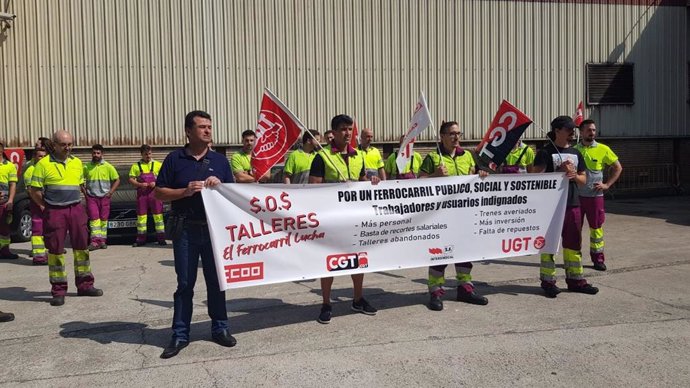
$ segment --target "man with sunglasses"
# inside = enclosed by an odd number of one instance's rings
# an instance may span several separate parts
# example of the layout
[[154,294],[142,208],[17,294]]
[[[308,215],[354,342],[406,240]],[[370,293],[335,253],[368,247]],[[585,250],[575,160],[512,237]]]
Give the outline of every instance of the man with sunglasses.
[[29,193],[44,214],[44,239],[48,254],[49,275],[52,297],[51,306],[62,306],[67,290],[67,274],[65,266],[65,240],[69,232],[74,257],[75,280],[78,296],[98,297],[103,295],[103,291],[94,287],[94,277],[91,271],[88,248],[89,236],[86,213],[81,201],[81,186],[84,182],[84,168],[81,160],[71,155],[73,136],[65,130],[59,130],[54,133],[49,155],[36,163],[31,182]]
[[[581,234],[582,224],[578,191],[578,186],[584,185],[586,181],[584,159],[578,150],[570,146],[570,142],[574,140],[574,134],[575,122],[568,116],[557,116],[551,123],[551,130],[548,134],[550,142],[537,152],[531,172],[535,173],[560,171],[565,173],[569,181],[567,203],[562,233],[563,252],[567,286],[569,291],[593,295],[599,292],[598,288],[592,286],[584,279],[583,272],[581,249]],[[562,291],[556,284],[556,274],[554,254],[542,254],[540,272],[541,286],[547,298],[554,298]]]
[[[462,133],[457,122],[449,121],[442,124],[439,131],[441,139],[438,150],[430,152],[421,164],[419,178],[468,175],[476,173],[474,158],[469,152],[460,147],[460,141]],[[472,282],[471,271],[473,267],[471,262],[455,263],[456,275],[458,283],[456,300],[477,305],[488,305],[488,299],[478,294]],[[428,267],[428,284],[430,295],[429,308],[434,311],[443,311],[443,304],[442,297],[445,293],[443,286],[445,282],[445,271],[447,264]],[[479,171],[479,176],[487,176],[486,171]]]

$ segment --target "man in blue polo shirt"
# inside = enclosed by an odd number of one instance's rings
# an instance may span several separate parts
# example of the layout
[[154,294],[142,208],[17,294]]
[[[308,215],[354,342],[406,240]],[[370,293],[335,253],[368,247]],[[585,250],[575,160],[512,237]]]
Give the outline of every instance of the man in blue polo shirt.
[[174,295],[174,311],[172,327],[173,333],[171,342],[164,350],[160,357],[165,358],[174,357],[182,349],[188,345],[193,303],[193,290],[196,281],[199,255],[201,258],[207,291],[208,312],[212,322],[212,339],[222,346],[231,347],[235,345],[236,341],[229,331],[225,292],[220,290],[204,206],[200,192],[206,187],[212,187],[222,183],[230,183],[234,182],[231,170],[226,158],[210,149],[212,138],[211,115],[202,111],[192,111],[185,116],[185,132],[189,142],[182,148],[168,154],[164,161],[156,181],[155,195],[158,200],[171,202],[171,213],[168,220],[168,233],[172,234],[175,269],[177,276],[177,289]]

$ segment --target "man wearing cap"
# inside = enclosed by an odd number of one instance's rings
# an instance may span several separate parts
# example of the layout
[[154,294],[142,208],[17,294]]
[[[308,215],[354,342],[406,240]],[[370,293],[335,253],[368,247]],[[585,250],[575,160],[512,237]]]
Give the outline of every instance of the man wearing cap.
[[42,159],[36,164],[31,181],[30,194],[44,213],[44,225],[45,243],[48,253],[49,276],[52,296],[51,305],[60,306],[64,304],[64,298],[67,291],[67,275],[65,267],[65,253],[64,249],[67,233],[69,233],[74,256],[75,279],[78,296],[88,296],[97,297],[103,295],[103,291],[94,287],[94,277],[91,270],[88,247],[88,232],[86,212],[81,203],[81,186],[84,181],[84,169],[81,160],[71,155],[73,136],[65,130],[58,130],[53,135],[50,155]]
[[[440,153],[436,151],[429,153],[422,163],[419,178],[468,175],[475,174],[475,164],[473,156],[460,146],[461,133],[458,122],[450,121],[442,124],[439,130],[441,141],[439,145]],[[488,305],[488,299],[477,293],[472,282],[471,271],[474,265],[470,262],[455,263],[456,277],[458,283],[456,300],[477,305]],[[443,310],[442,296],[446,293],[443,287],[445,283],[445,271],[447,264],[428,267],[428,284],[430,296],[429,307],[432,311],[439,311]],[[483,177],[488,175],[481,169],[478,174]]]
[[[580,153],[568,143],[574,139],[574,132],[575,124],[570,116],[558,116],[551,123],[551,130],[548,134],[550,142],[537,152],[532,170],[535,173],[560,171],[565,173],[569,183],[566,209],[562,233],[563,252],[567,286],[569,291],[593,295],[598,292],[598,288],[592,286],[584,279],[581,252],[581,234],[582,224],[577,186],[586,184],[585,163]],[[556,284],[556,274],[554,254],[542,254],[540,272],[541,286],[548,298],[554,298],[562,291]]]
[[12,220],[13,203],[16,190],[17,176],[17,169],[16,165],[8,160],[4,153],[4,142],[0,142],[0,210],[0,260],[13,260],[18,258],[18,255],[10,251],[10,244],[11,240],[10,231],[10,227]]
[[308,183],[311,165],[316,153],[320,140],[320,135],[318,131],[314,130],[309,130],[303,134],[302,138],[303,148],[293,151],[287,158],[284,168],[284,172],[283,183],[288,184],[292,183],[301,184]]
[[231,156],[230,164],[234,175],[235,182],[240,183],[266,182],[270,177],[270,172],[268,172],[257,180],[252,174],[251,159],[252,152],[256,141],[256,133],[251,130],[245,130],[242,134],[242,148],[239,152],[235,153]]
[[[350,146],[350,142],[354,126],[354,120],[348,115],[341,114],[333,117],[331,121],[331,128],[335,139],[330,144],[319,151],[312,162],[309,179],[309,184],[332,183],[351,181],[364,181],[369,180],[374,184],[378,184],[380,180],[376,175],[367,179],[363,154]],[[377,314],[377,309],[370,305],[363,297],[363,284],[364,274],[353,274],[352,278],[354,295],[351,307],[353,311],[368,315],[373,315]],[[323,303],[317,322],[324,324],[330,323],[332,312],[330,295],[333,281],[333,276],[320,279]]]
[[[31,239],[32,249],[32,260],[34,265],[47,265],[48,262],[43,234],[43,212],[36,202],[30,197],[30,208],[32,223],[31,231],[32,231]],[[24,172],[23,176],[25,187],[29,190],[31,183],[34,169],[36,164],[47,155],[45,145],[48,138],[40,138],[45,140],[37,142],[34,150],[32,158]]]
[[[592,119],[583,120],[579,128],[581,141],[575,147],[583,156],[587,168],[586,173],[586,185],[578,186],[581,211],[581,223],[586,215],[590,232],[590,256],[594,269],[601,271],[606,271],[604,251],[604,237],[603,224],[605,220],[604,197],[604,191],[608,190],[618,179],[622,172],[622,166],[616,154],[607,146],[595,140],[597,133],[596,124]],[[605,183],[603,178],[604,168],[609,168],[608,178]]]
[[148,212],[151,211],[154,223],[158,245],[166,245],[162,202],[155,198],[154,191],[156,184],[156,180],[162,165],[159,161],[153,160],[152,155],[152,149],[149,145],[145,144],[140,147],[141,160],[131,166],[129,174],[129,181],[133,186],[137,188],[137,236],[133,246],[136,247],[145,245],[147,240]]
[[84,190],[87,206],[87,210],[91,232],[91,242],[89,246],[89,250],[102,249],[107,249],[107,229],[112,195],[117,189],[120,183],[119,175],[114,167],[109,163],[103,159],[104,151],[104,147],[99,144],[92,145],[92,161],[86,164],[84,168],[85,184]]
[[364,159],[367,178],[371,178],[372,176],[376,176],[381,180],[386,180],[386,173],[384,169],[384,162],[379,150],[371,145],[374,136],[372,129],[366,128],[360,133],[360,140],[358,149]]
[[[384,167],[385,172],[388,179],[400,180],[405,179],[415,179],[419,174],[420,168],[423,160],[421,156],[418,152],[414,151],[412,156],[402,172],[398,172],[397,157],[400,150],[396,151],[398,152],[391,153],[385,162]],[[400,137],[400,144],[401,146],[405,136],[404,135]]]

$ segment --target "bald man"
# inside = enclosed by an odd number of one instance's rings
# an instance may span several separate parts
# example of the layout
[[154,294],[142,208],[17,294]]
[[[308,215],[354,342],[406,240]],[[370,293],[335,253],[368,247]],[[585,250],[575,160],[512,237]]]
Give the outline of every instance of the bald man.
[[94,287],[94,277],[91,271],[88,248],[89,236],[86,213],[81,201],[81,186],[84,182],[83,164],[81,160],[71,155],[73,136],[65,130],[58,130],[53,135],[49,156],[37,161],[30,184],[30,195],[44,213],[44,240],[48,255],[49,275],[52,297],[51,306],[60,306],[64,304],[67,288],[67,274],[65,266],[65,240],[69,232],[74,256],[74,266],[77,295],[97,297],[103,295],[103,291]]

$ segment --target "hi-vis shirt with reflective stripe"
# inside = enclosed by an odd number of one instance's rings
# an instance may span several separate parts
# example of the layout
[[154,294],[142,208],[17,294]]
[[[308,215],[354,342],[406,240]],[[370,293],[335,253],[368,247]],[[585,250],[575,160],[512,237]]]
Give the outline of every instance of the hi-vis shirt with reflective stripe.
[[288,157],[284,169],[285,174],[290,176],[291,183],[308,183],[311,164],[316,154],[315,152],[307,153],[304,150],[300,149],[293,152]]
[[129,177],[134,178],[138,177],[144,173],[153,173],[157,177],[161,168],[162,164],[161,162],[153,160],[147,163],[142,161],[133,164],[130,169],[129,173]]
[[50,205],[63,206],[74,204],[81,201],[80,185],[84,183],[83,175],[84,171],[82,161],[78,158],[70,155],[65,162],[57,161],[52,155],[42,158],[35,166],[31,182],[31,187],[42,190],[44,201]]
[[0,165],[0,195],[1,193],[0,203],[7,202],[9,194],[10,183],[14,182],[15,184],[17,181],[17,169],[15,164],[3,159]]
[[[464,150],[461,148],[457,148],[454,157],[446,153],[442,154],[443,161],[449,176],[468,175],[472,173],[472,169],[475,165],[474,159],[469,151]],[[441,163],[441,155],[440,157],[437,150],[429,153],[422,163],[421,171],[432,175]]]
[[84,176],[86,184],[86,191],[89,196],[101,198],[105,196],[110,191],[112,184],[115,180],[119,179],[119,175],[114,167],[109,163],[103,160],[99,163],[89,162],[84,167]]
[[357,149],[362,155],[364,159],[365,166],[367,177],[378,176],[378,170],[384,167],[384,162],[381,155],[380,151],[376,148],[371,146],[366,149],[361,148],[361,146]]
[[603,171],[604,167],[612,164],[618,161],[618,157],[607,145],[593,141],[592,145],[586,146],[580,143],[574,147],[582,154],[586,167],[586,176],[587,178],[585,186],[578,186],[578,192],[580,196],[589,197],[603,196],[603,191],[595,191],[594,184],[603,182]]
[[238,172],[243,172],[250,173],[252,169],[251,166],[251,154],[244,153],[243,151],[238,151],[240,152],[235,153],[231,156],[230,163],[231,169],[234,174]]
[[318,152],[324,162],[325,171],[324,176],[325,183],[343,182],[343,177],[350,181],[358,181],[363,167],[364,167],[364,160],[362,154],[359,152],[354,152],[348,156],[348,160],[347,164],[339,152],[333,152],[330,145]]

